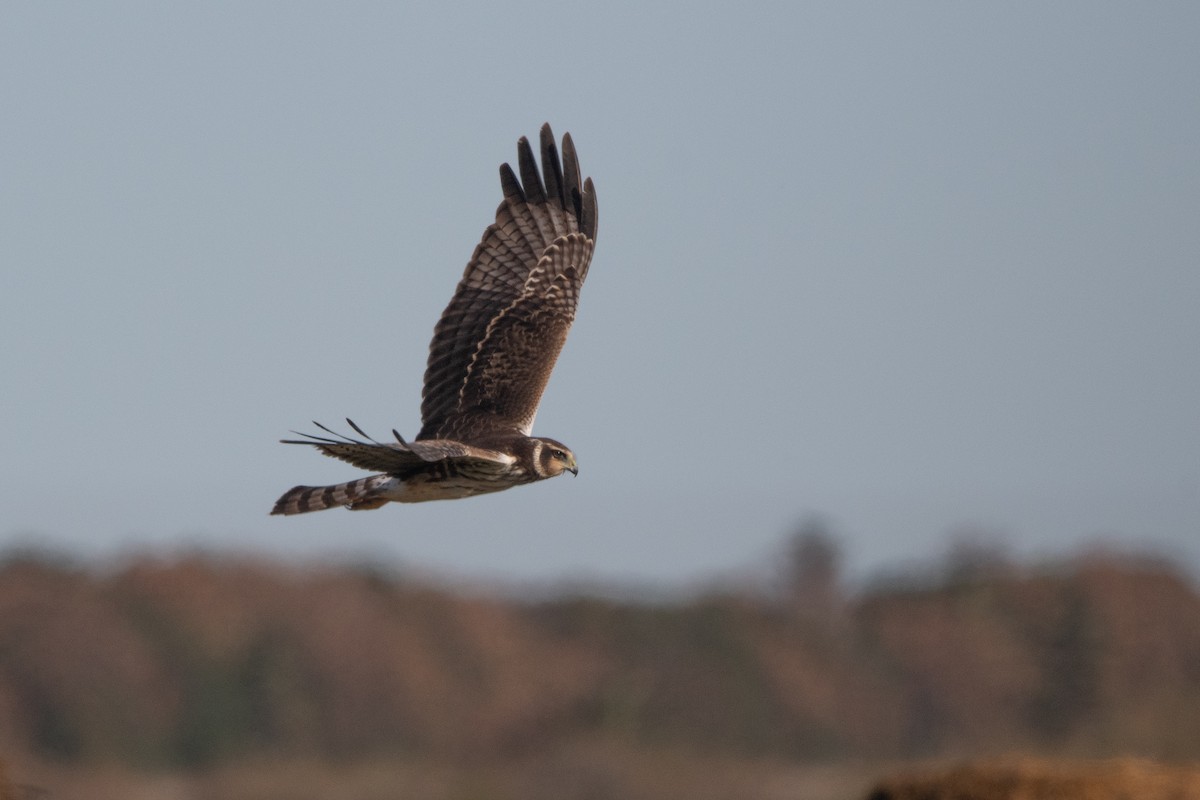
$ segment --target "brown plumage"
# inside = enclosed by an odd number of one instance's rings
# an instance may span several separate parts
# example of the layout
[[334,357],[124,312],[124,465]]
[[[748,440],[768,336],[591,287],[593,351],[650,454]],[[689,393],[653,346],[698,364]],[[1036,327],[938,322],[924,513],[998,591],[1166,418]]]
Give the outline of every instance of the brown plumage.
[[541,175],[528,140],[518,140],[518,177],[507,163],[500,167],[503,200],[470,260],[452,298],[435,327],[424,381],[421,431],[411,443],[394,431],[395,442],[378,443],[347,419],[363,440],[342,436],[318,424],[331,437],[302,434],[307,438],[283,442],[314,445],[322,452],[378,474],[330,487],[295,486],[277,501],[271,514],[296,514],[342,505],[355,511],[376,508],[388,502],[416,502],[472,496],[577,471],[574,454],[559,441],[530,435],[540,400],[572,323],[594,247],[597,223],[596,195],[590,177],[583,182],[570,134],[563,136],[561,161],[549,124],[541,127]]

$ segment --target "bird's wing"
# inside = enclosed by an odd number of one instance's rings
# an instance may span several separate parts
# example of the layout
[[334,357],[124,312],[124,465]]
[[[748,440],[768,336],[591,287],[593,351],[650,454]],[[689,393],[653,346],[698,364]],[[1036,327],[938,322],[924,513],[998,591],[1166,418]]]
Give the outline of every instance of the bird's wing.
[[570,134],[563,137],[561,163],[551,128],[545,124],[541,130],[541,176],[528,141],[523,136],[518,143],[519,180],[507,163],[499,169],[504,198],[470,260],[455,293],[436,326],[430,350],[423,391],[422,428],[416,440],[470,438],[480,434],[516,432],[528,435],[543,391],[573,319],[580,289],[587,273],[595,241],[597,221],[596,195],[590,178],[583,182]]
[[457,441],[441,440],[405,442],[396,433],[396,442],[380,443],[369,437],[352,421],[347,420],[348,424],[368,441],[358,440],[339,434],[316,422],[317,427],[337,438],[305,434],[296,434],[306,438],[280,440],[284,443],[310,445],[315,447],[323,453],[369,471],[393,474],[402,474],[430,462],[452,459],[460,463],[468,461],[481,465],[510,464],[513,457],[500,452],[472,446]]

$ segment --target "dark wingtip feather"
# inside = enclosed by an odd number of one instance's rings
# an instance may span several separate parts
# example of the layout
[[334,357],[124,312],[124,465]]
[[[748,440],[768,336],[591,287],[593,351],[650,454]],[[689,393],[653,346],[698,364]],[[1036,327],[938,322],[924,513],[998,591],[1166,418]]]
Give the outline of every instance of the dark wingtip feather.
[[[306,434],[297,434],[303,435],[315,440],[324,442],[339,443],[338,440],[352,444],[361,445],[366,443],[364,442],[350,438],[333,430],[314,420],[312,423],[319,428],[337,438],[336,440],[331,440]],[[347,418],[347,422],[358,432],[369,440],[373,442],[373,440],[359,429],[352,421]]]
[[370,442],[374,444],[380,444],[366,433],[347,416],[346,421],[351,428]]
[[580,193],[581,185],[581,177],[579,163],[570,133],[569,132],[563,135],[562,148],[562,160],[564,172],[566,194],[568,198],[573,198]]
[[542,168],[545,190],[548,197],[556,199],[565,207],[567,196],[564,191],[563,173],[554,136],[549,123],[545,123],[541,128],[540,137]]
[[292,430],[288,432],[306,438],[298,440],[280,440],[281,443],[298,444],[316,445],[320,443],[331,443],[335,444],[340,443],[338,439],[332,439]]
[[519,181],[508,163],[503,163],[500,168],[500,176],[503,194],[506,199],[514,199],[520,202],[524,202],[526,198],[524,191]]
[[521,137],[518,142],[518,158],[521,181],[527,201],[533,204],[543,204],[547,201],[545,192],[530,143],[526,137]]
[[584,183],[582,214],[580,221],[580,229],[590,238],[595,240],[598,223],[598,213],[595,189],[590,176]]
[[564,173],[566,202],[570,204],[569,210],[573,212],[579,222],[579,229],[593,239],[595,234],[594,225],[589,226],[587,221],[588,217],[586,210],[586,189],[583,184],[576,150],[569,132],[563,136],[562,150]]
[[335,436],[342,436],[326,426],[312,419],[312,424],[321,429]]

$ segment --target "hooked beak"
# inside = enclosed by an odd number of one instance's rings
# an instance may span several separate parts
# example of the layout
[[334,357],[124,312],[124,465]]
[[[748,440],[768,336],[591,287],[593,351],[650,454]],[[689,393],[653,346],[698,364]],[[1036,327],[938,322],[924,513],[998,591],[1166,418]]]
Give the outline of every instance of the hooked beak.
[[573,476],[578,477],[578,467],[573,463],[566,468]]

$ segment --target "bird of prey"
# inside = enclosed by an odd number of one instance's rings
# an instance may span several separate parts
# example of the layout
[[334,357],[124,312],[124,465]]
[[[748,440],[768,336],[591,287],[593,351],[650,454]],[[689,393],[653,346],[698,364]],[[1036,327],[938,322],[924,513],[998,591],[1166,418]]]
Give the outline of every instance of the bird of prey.
[[518,174],[506,163],[499,168],[503,200],[469,261],[454,294],[435,327],[422,391],[422,428],[411,442],[393,430],[395,441],[377,442],[347,418],[360,440],[340,435],[314,422],[327,435],[309,435],[283,443],[312,445],[325,454],[376,474],[333,486],[296,486],[281,496],[270,513],[289,515],[342,506],[352,510],[375,509],[387,503],[453,499],[498,491],[578,470],[574,453],[558,440],[530,435],[541,397],[570,328],[594,248],[597,226],[596,196],[591,179],[582,180],[571,135],[562,137],[562,161],[548,123],[540,131],[541,172],[527,138],[518,140]]

